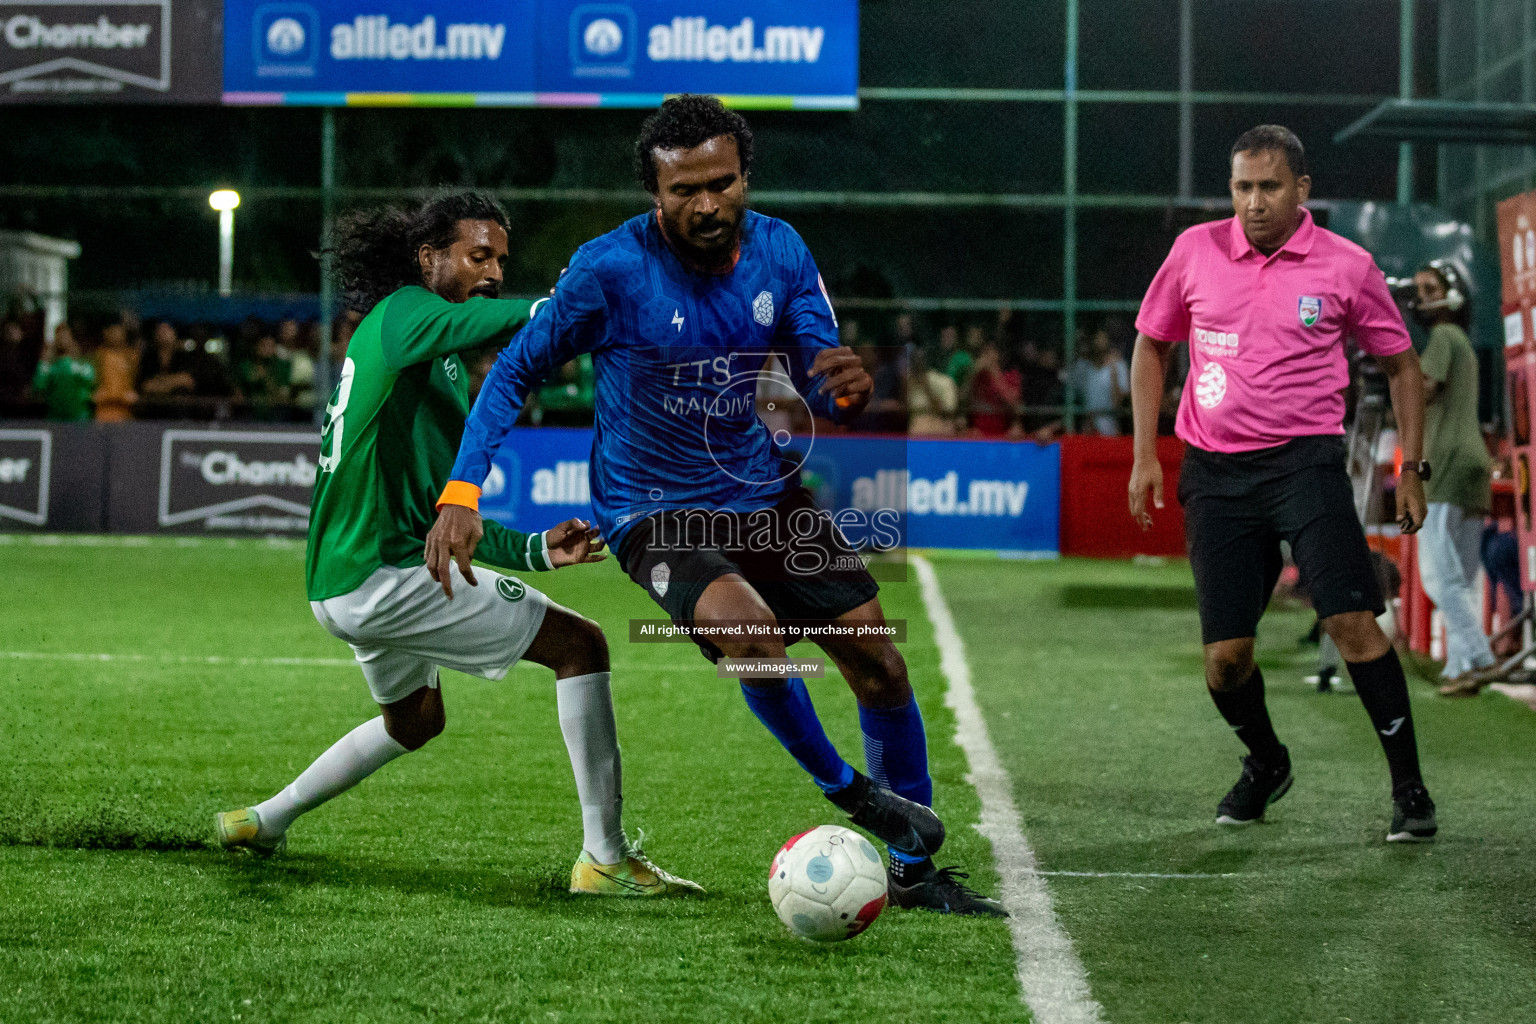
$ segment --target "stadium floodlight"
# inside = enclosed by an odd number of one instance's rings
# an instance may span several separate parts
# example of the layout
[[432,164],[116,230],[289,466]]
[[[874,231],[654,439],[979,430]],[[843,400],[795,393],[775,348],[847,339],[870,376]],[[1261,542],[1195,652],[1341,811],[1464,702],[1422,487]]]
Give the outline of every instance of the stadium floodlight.
[[233,190],[222,189],[210,193],[208,200],[210,207],[218,211],[220,216],[220,244],[218,290],[220,295],[226,297],[232,294],[232,280],[234,213],[240,202],[239,193]]

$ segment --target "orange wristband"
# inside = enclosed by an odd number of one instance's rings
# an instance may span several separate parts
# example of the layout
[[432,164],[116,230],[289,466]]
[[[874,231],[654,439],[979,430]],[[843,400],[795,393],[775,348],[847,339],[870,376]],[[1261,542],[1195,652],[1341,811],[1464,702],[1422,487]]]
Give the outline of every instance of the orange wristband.
[[455,480],[450,480],[445,487],[436,504],[436,509],[440,511],[443,505],[458,505],[467,507],[478,512],[478,502],[482,492],[481,488],[467,482]]

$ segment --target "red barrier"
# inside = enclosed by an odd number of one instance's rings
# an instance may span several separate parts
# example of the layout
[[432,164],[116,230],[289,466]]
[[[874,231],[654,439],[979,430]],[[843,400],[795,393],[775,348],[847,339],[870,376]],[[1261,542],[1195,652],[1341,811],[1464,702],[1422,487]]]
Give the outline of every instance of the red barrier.
[[1398,566],[1402,581],[1400,596],[1398,629],[1407,639],[1410,649],[1417,653],[1429,655],[1432,644],[1432,619],[1434,607],[1421,585],[1418,568],[1417,536],[1400,536]]
[[1118,558],[1136,555],[1184,556],[1185,552],[1183,512],[1175,497],[1184,444],[1178,438],[1166,437],[1158,440],[1158,454],[1165,475],[1165,508],[1152,510],[1153,527],[1145,532],[1130,516],[1127,506],[1128,483],[1133,460],[1133,439],[1129,437],[1066,436],[1061,439],[1061,524],[1060,547],[1061,555]]

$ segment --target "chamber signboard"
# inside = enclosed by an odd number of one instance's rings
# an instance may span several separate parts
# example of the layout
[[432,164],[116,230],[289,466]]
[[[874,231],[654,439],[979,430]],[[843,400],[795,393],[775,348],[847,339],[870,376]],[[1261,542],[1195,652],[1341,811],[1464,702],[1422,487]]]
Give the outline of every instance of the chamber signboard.
[[52,461],[52,437],[47,429],[0,429],[0,523],[7,521],[40,527],[48,522],[50,484]]
[[508,0],[484,7],[434,0],[336,0],[313,3],[229,0],[225,8],[224,61],[226,104],[545,106],[655,106],[668,94],[696,91],[721,95],[737,106],[849,110],[857,105],[858,9],[856,0],[759,0],[691,6],[672,0],[635,0],[629,3],[587,3],[576,0]]
[[219,103],[222,95],[221,4],[214,0],[96,0],[87,3],[53,0],[0,0],[0,103],[73,102],[178,103]]
[[310,499],[318,470],[319,436],[305,432],[251,432],[168,429],[162,434],[159,481],[158,524],[161,529],[201,528],[211,532],[304,533],[308,527]]

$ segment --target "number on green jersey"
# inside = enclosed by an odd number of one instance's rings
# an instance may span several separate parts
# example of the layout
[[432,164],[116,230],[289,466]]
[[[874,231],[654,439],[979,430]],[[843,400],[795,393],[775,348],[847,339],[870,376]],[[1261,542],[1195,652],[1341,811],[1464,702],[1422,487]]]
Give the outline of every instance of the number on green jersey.
[[342,453],[345,428],[345,411],[350,398],[355,369],[354,361],[350,357],[345,359],[337,386],[326,408],[322,430],[321,449],[318,465],[321,472],[326,473],[335,471]]

